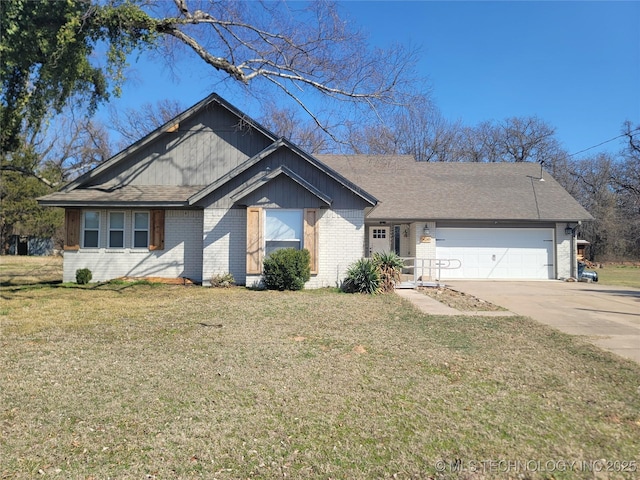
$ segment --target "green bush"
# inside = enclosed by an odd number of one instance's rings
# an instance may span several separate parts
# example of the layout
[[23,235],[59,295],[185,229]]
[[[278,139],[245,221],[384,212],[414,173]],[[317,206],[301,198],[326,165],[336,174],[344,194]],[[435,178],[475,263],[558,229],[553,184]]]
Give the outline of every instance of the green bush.
[[342,286],[342,290],[349,293],[366,293],[371,294],[386,293],[394,290],[395,284],[399,281],[404,262],[398,255],[392,252],[386,252],[382,253],[377,253],[371,258],[364,258],[357,261],[352,264],[347,271],[347,276]]
[[350,293],[359,293],[376,294],[381,292],[381,281],[380,270],[374,261],[369,258],[362,258],[355,262],[348,268],[346,278],[342,286],[343,291]]
[[402,269],[404,266],[404,262],[395,252],[385,252],[381,253],[375,253],[373,256],[373,261],[379,271],[381,281],[381,285],[380,285],[382,292],[392,292],[395,288],[395,284],[400,281],[400,276]]
[[284,291],[285,290],[301,290],[306,282],[310,279],[310,253],[307,249],[299,250],[291,248],[287,248],[274,251],[264,260],[263,271],[263,280],[264,284],[267,289]]
[[92,273],[90,269],[86,268],[82,268],[84,269],[80,269],[76,270],[76,280],[77,284],[81,284],[82,285],[87,284],[91,281],[92,277]]

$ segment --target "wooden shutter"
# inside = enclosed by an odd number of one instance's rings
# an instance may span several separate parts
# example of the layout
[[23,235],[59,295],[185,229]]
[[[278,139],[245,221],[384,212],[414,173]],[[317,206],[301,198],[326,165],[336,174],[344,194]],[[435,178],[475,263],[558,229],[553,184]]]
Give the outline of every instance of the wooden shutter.
[[310,269],[312,274],[318,274],[318,231],[319,229],[317,224],[318,220],[319,209],[304,209],[304,243],[303,247],[309,251],[310,255]]
[[150,215],[150,239],[149,250],[164,250],[165,230],[165,210],[151,210]]
[[80,246],[81,213],[81,209],[65,209],[65,240],[63,250],[79,250]]
[[262,274],[263,242],[263,215],[262,208],[256,207],[247,207],[247,242],[246,265],[246,274]]

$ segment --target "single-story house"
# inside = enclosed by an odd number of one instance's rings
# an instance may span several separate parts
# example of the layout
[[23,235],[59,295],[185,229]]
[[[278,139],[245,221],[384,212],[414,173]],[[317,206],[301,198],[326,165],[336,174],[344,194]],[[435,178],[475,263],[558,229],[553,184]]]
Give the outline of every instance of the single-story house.
[[453,278],[550,279],[569,277],[576,271],[575,226],[592,218],[564,189],[536,164],[419,163],[406,156],[313,156],[260,125],[214,93],[99,166],[69,183],[61,191],[39,198],[39,204],[65,208],[64,281],[74,281],[76,269],[89,268],[97,282],[124,276],[184,278],[207,285],[214,275],[231,273],[239,284],[254,285],[260,282],[264,257],[281,247],[307,248],[311,254],[311,276],[307,289],[340,284],[350,263],[377,251],[394,251],[407,258],[408,270],[416,281]]

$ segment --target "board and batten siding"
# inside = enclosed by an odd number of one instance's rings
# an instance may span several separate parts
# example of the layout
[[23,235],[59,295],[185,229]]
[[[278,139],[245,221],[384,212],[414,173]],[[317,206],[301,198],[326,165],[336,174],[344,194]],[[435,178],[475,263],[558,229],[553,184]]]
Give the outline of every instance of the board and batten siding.
[[[81,249],[64,251],[63,282],[75,282],[75,273],[77,269],[88,268],[92,271],[92,281],[98,282],[126,276],[138,277],[187,278],[197,282],[202,282],[202,234],[203,212],[199,210],[164,210],[164,248],[155,250],[131,248],[128,234],[125,238],[125,248],[106,248],[108,232],[106,227],[108,211],[103,209],[100,213],[102,227],[100,231],[99,248]],[[132,211],[125,211],[126,232],[130,232],[132,227]],[[150,238],[155,235],[150,231]]]
[[91,180],[87,185],[208,185],[229,171],[270,145],[273,141],[249,126],[239,127],[237,117],[232,115],[225,109],[214,104],[180,125],[176,131],[163,133],[148,145],[133,153],[124,161]]
[[[348,266],[363,256],[364,234],[364,215],[362,210],[337,210],[319,209],[315,235],[315,239],[318,243],[318,260],[317,271],[306,284],[304,288],[334,287],[340,285],[346,274]],[[204,211],[203,274],[203,284],[208,285],[213,275],[231,273],[234,277],[237,283],[252,286],[259,285],[261,281],[261,274],[246,275],[247,210],[239,208],[223,209],[209,208]]]
[[[260,162],[233,178],[198,203],[198,206],[205,208],[234,208],[233,195],[248,186],[249,182],[267,174],[267,170],[274,170],[281,166],[286,166],[320,191],[331,197],[331,209],[344,209],[365,208],[369,205],[349,189],[329,176],[319,168],[285,149],[280,149]],[[327,207],[324,203],[308,190],[285,175],[282,174],[275,178],[236,202],[239,206],[258,205],[268,208],[304,208]]]

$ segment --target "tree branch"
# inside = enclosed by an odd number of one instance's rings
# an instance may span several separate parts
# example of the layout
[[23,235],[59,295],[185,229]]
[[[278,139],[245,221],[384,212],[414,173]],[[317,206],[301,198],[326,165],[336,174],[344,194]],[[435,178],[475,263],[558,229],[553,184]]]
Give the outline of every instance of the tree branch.
[[35,178],[44,184],[52,188],[54,188],[58,185],[54,183],[43,177],[36,172],[30,169],[10,164],[4,164],[0,166],[0,171],[12,171],[20,173],[23,175],[28,176]]

